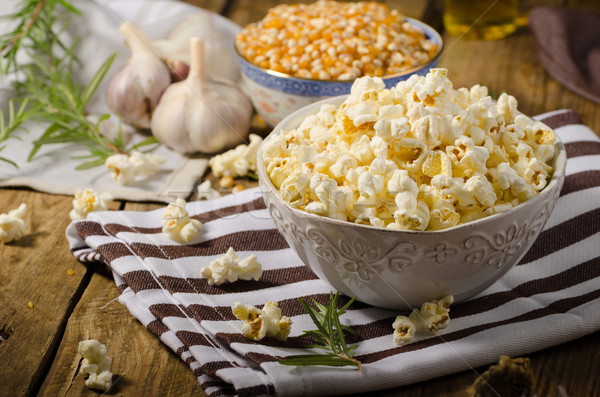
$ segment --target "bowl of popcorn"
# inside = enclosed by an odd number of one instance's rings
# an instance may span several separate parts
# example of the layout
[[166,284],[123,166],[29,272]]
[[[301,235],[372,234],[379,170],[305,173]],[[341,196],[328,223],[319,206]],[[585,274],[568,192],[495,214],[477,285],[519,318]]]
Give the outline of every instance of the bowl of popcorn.
[[323,98],[348,94],[355,78],[367,75],[381,77],[388,88],[416,73],[423,75],[438,63],[443,45],[442,38],[435,29],[417,20],[404,16],[395,10],[390,11],[385,4],[374,2],[363,2],[353,3],[329,1],[318,1],[312,4],[279,5],[271,9],[263,19],[247,26],[236,36],[235,45],[242,74],[242,82],[257,111],[269,125],[274,126],[286,116],[294,111]]
[[414,75],[389,90],[381,78],[361,77],[353,84],[351,94],[327,99],[310,105],[286,117],[263,142],[258,152],[257,169],[264,199],[276,226],[306,265],[318,276],[346,295],[375,306],[394,309],[416,307],[426,300],[451,295],[459,302],[481,292],[521,260],[538,236],[554,207],[564,180],[566,157],[564,146],[549,127],[519,112],[515,98],[504,93],[495,101],[484,86],[454,89],[445,69],[433,69],[425,76]]

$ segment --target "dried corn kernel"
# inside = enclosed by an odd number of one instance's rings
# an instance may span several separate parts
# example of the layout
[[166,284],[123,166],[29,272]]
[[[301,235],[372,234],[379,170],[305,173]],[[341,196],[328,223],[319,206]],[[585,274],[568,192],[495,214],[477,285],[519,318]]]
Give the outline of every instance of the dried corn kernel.
[[421,29],[405,21],[404,16],[395,10],[390,11],[385,4],[374,2],[346,3],[322,0],[312,4],[279,5],[271,9],[262,21],[247,26],[236,36],[236,45],[240,53],[250,62],[261,67],[298,77],[326,80],[353,80],[363,75],[380,76],[394,74],[427,62],[434,57],[438,50],[438,45],[429,40]]
[[223,176],[219,181],[219,186],[222,187],[231,187],[235,184],[234,180],[231,176]]

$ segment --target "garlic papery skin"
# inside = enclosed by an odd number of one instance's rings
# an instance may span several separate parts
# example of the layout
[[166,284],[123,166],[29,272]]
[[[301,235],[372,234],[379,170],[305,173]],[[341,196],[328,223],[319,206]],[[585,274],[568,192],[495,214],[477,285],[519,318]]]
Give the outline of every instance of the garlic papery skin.
[[189,42],[192,37],[203,38],[205,42],[206,64],[206,73],[213,79],[222,79],[237,83],[240,78],[240,71],[232,44],[233,38],[226,33],[220,31],[214,22],[212,14],[205,12],[197,12],[189,15],[178,24],[176,28],[172,30],[167,38],[154,41],[153,46],[157,51],[162,59],[170,66],[175,81],[183,80],[188,75],[190,60]]
[[126,123],[141,128],[149,128],[152,113],[158,104],[162,94],[172,81],[167,67],[161,60],[152,48],[150,39],[139,29],[129,22],[124,22],[119,28],[125,39],[132,53],[131,57],[123,67],[111,78],[106,91],[106,102],[110,109],[115,113],[121,116]]
[[236,86],[232,84],[212,81],[208,79],[205,73],[204,50],[204,40],[193,37],[190,41],[191,58],[190,71],[185,81],[174,83],[167,88],[153,114],[151,122],[151,130],[154,136],[162,143],[174,150],[181,153],[192,153],[197,152],[214,153],[244,141],[248,135],[252,110],[252,106],[248,97]]

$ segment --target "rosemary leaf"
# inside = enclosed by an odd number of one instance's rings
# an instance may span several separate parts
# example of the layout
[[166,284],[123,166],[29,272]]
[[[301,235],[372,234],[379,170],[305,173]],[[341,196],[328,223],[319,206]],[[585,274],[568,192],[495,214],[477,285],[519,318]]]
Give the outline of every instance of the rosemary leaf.
[[252,180],[258,181],[258,175],[254,172],[250,170],[246,173],[246,177],[247,177]]
[[75,170],[83,170],[92,168],[103,165],[106,159],[104,158],[94,160],[85,162],[80,164],[76,166]]
[[294,355],[288,356],[278,362],[284,365],[307,366],[313,365],[336,366],[356,366],[360,371],[362,363],[353,357],[354,351],[358,345],[347,346],[345,339],[344,331],[354,332],[349,327],[342,325],[339,318],[356,298],[354,297],[340,309],[337,309],[339,293],[334,294],[330,292],[330,298],[327,306],[321,304],[313,299],[314,307],[309,304],[301,298],[297,299],[305,308],[317,328],[316,330],[304,331],[302,336],[307,337],[311,337],[315,340],[316,344],[309,344],[304,347],[321,349],[328,351],[325,353]]
[[83,92],[81,96],[81,102],[83,107],[87,106],[106,74],[110,68],[116,57],[116,53],[114,53],[105,61],[95,74],[92,79]]
[[306,354],[304,355],[291,355],[279,361],[279,363],[284,365],[303,366],[323,365],[328,366],[353,366],[360,367],[360,363],[355,360],[324,354]]

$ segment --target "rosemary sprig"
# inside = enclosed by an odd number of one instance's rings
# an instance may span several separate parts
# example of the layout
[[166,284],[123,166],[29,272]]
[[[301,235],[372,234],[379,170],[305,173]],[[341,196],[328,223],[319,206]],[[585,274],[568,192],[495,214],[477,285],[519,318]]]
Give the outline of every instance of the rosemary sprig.
[[325,350],[326,352],[319,354],[290,355],[279,361],[280,364],[298,366],[322,365],[329,366],[356,366],[360,371],[362,363],[353,357],[354,351],[359,345],[348,346],[345,340],[344,331],[355,333],[351,328],[340,323],[339,317],[345,313],[347,308],[352,304],[356,297],[354,297],[340,309],[336,309],[339,296],[339,291],[334,296],[331,291],[328,305],[325,306],[313,299],[313,303],[316,307],[316,309],[301,298],[298,299],[305,308],[317,328],[316,330],[305,331],[302,335],[312,337],[317,343],[308,345],[306,347],[316,348]]
[[[107,157],[116,153],[126,153],[139,147],[159,143],[153,138],[147,139],[129,148],[124,147],[120,134],[118,138],[112,141],[100,134],[99,125],[110,116],[102,114],[96,123],[87,118],[86,108],[112,64],[116,55],[112,55],[102,64],[88,84],[84,86],[77,81],[73,73],[79,62],[74,53],[78,40],[68,47],[60,38],[60,33],[66,29],[72,16],[81,14],[79,10],[65,0],[22,0],[20,7],[15,13],[1,17],[18,20],[16,28],[10,33],[0,36],[1,69],[3,74],[14,73],[20,77],[13,83],[17,94],[9,103],[11,109],[19,106],[18,118],[9,116],[6,123],[3,116],[0,120],[0,143],[9,138],[10,133],[23,128],[23,124],[29,121],[43,122],[49,124],[42,135],[34,141],[33,147],[28,157],[29,161],[33,159],[43,145],[62,143],[80,143],[88,148],[90,154],[78,158],[86,160],[75,169],[85,169],[102,165]],[[18,63],[17,56],[21,51],[31,60],[27,63]],[[16,165],[13,161],[2,158],[3,161]]]

